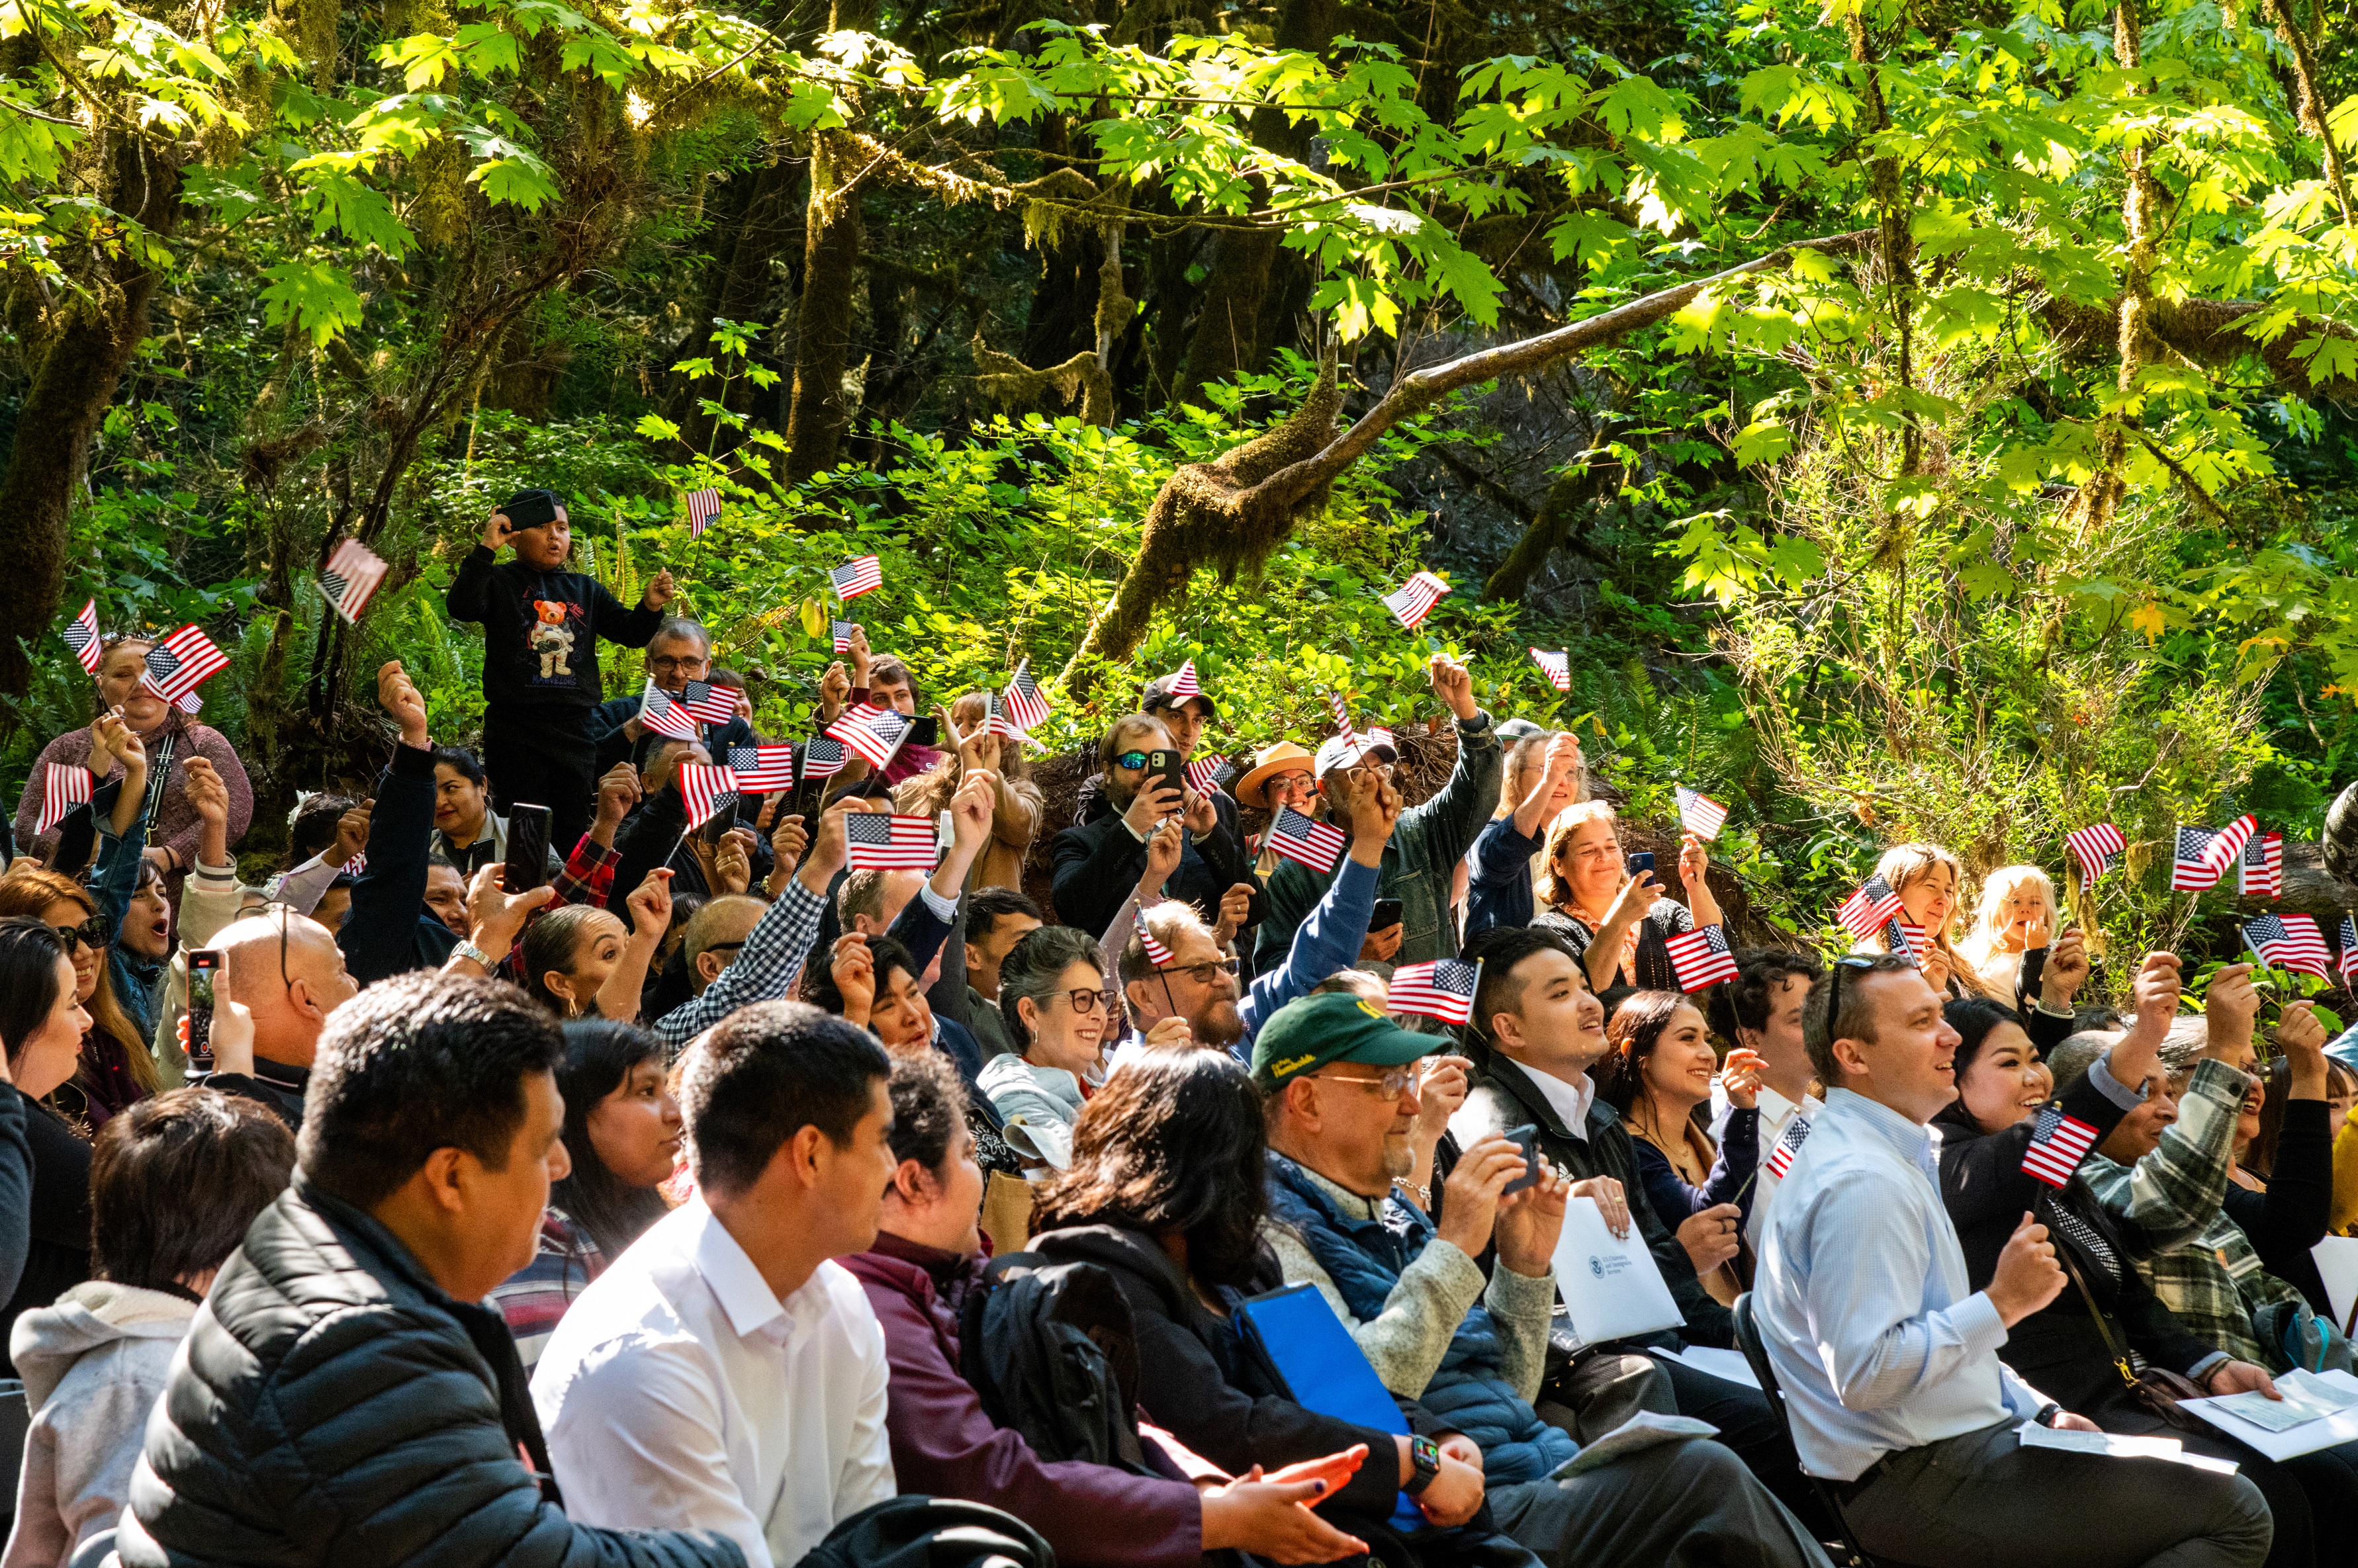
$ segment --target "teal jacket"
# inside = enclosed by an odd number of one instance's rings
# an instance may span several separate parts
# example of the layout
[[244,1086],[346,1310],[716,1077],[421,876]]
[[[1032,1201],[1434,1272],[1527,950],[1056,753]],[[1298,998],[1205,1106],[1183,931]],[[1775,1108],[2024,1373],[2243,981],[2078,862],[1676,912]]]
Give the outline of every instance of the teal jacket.
[[[1402,906],[1402,944],[1391,962],[1408,964],[1456,957],[1459,946],[1448,903],[1455,870],[1498,805],[1503,755],[1488,713],[1477,711],[1474,719],[1457,723],[1458,751],[1450,779],[1434,797],[1403,813],[1379,861],[1376,897],[1401,900]],[[1297,929],[1322,897],[1333,875],[1318,876],[1294,861],[1285,860],[1269,878],[1266,913],[1259,930],[1253,956],[1256,971],[1266,972],[1283,961]]]

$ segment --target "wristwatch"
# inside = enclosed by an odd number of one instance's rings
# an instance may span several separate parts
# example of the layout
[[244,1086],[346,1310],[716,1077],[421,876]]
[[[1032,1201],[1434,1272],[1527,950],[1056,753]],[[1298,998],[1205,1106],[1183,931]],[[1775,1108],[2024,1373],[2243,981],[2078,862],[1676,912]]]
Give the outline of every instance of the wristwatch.
[[1409,1451],[1414,1473],[1401,1489],[1412,1498],[1420,1495],[1440,1473],[1441,1452],[1437,1444],[1431,1438],[1420,1435],[1412,1437]]
[[479,964],[488,974],[497,968],[497,961],[470,941],[462,940],[454,945],[452,956]]

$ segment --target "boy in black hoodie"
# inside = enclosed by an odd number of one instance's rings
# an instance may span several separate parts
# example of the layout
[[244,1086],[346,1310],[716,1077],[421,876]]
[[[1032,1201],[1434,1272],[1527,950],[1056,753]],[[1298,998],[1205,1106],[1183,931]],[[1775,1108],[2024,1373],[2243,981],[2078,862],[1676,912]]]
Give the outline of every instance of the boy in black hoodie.
[[[668,569],[650,580],[639,607],[628,610],[590,576],[565,569],[570,550],[569,519],[558,496],[545,488],[522,491],[488,520],[479,546],[464,559],[449,589],[446,605],[453,621],[481,622],[485,629],[483,687],[487,700],[483,753],[496,812],[508,813],[518,801],[545,805],[551,811],[551,846],[562,860],[587,829],[597,780],[587,717],[603,696],[594,651],[599,637],[634,649],[648,644],[675,590]],[[494,565],[503,546],[514,546],[515,560]]]

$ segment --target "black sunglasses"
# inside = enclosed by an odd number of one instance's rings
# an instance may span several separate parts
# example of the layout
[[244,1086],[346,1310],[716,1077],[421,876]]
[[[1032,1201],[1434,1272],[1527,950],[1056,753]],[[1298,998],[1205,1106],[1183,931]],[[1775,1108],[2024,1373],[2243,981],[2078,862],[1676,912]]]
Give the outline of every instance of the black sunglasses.
[[77,945],[95,950],[102,950],[110,946],[113,938],[103,917],[92,916],[77,926],[56,926],[52,928],[60,942],[70,953]]
[[1825,1025],[1829,1040],[1835,1038],[1835,1027],[1840,1016],[1842,977],[1845,971],[1864,972],[1873,968],[1875,961],[1872,957],[1855,955],[1849,955],[1835,958],[1830,974],[1829,997]]

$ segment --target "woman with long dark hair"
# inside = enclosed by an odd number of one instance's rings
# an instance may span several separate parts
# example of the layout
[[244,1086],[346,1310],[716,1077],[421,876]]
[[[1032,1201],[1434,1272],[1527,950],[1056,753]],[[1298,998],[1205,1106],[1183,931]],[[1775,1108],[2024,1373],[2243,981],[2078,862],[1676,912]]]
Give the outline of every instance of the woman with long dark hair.
[[659,1189],[675,1169],[682,1140],[683,1116],[666,1078],[664,1042],[659,1037],[629,1022],[595,1019],[565,1024],[567,1053],[556,1078],[567,1108],[563,1135],[571,1172],[552,1185],[535,1258],[492,1292],[529,1368],[573,1299],[614,1259],[670,1208]]
[[27,917],[49,928],[70,956],[74,978],[74,999],[86,1012],[86,1030],[74,1072],[47,1093],[51,1108],[92,1137],[110,1117],[160,1087],[157,1065],[136,1024],[114,995],[115,973],[108,953],[120,935],[121,917],[106,918],[94,893],[70,878],[46,869],[18,870],[0,880],[0,918]]
[[91,1275],[90,1145],[41,1101],[75,1074],[90,1017],[78,1000],[74,957],[55,930],[37,918],[0,918],[0,1050],[5,1050],[6,1085],[0,1087],[0,1283],[8,1292],[0,1323],[0,1375],[16,1376],[6,1345],[16,1317],[27,1309],[48,1305]]

